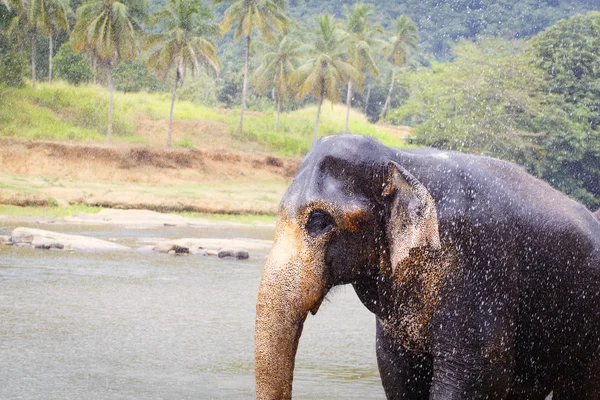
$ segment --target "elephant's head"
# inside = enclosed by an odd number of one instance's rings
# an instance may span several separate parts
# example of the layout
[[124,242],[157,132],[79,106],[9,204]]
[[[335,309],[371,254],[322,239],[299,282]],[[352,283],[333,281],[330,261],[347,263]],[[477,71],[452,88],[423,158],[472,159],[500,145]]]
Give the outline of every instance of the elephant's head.
[[412,248],[428,246],[440,247],[435,204],[427,189],[405,169],[394,161],[387,148],[372,140],[353,136],[326,138],[318,142],[302,163],[280,206],[274,243],[263,273],[257,304],[255,356],[257,399],[291,399],[292,382],[295,356],[304,321],[309,311],[315,314],[328,291],[333,286],[377,278],[381,274],[394,274],[393,269],[407,257]]

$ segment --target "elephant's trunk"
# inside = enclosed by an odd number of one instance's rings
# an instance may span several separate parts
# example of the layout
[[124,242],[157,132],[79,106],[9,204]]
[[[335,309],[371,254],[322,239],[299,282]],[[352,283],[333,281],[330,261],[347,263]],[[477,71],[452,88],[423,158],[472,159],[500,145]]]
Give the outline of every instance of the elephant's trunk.
[[309,311],[316,311],[326,292],[326,285],[322,277],[322,267],[314,265],[311,260],[303,260],[302,242],[299,229],[284,225],[279,221],[275,243],[264,270],[260,286],[256,308],[255,355],[256,395],[257,399],[291,399],[295,357],[304,322]]

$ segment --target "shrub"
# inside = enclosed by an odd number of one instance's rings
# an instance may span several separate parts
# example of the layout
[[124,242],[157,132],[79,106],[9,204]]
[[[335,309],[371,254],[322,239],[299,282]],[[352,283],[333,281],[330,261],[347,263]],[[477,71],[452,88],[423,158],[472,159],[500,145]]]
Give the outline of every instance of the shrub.
[[56,76],[69,82],[77,85],[82,83],[91,81],[94,75],[94,72],[90,64],[84,56],[80,54],[75,54],[72,49],[71,44],[68,42],[62,45],[53,59]]

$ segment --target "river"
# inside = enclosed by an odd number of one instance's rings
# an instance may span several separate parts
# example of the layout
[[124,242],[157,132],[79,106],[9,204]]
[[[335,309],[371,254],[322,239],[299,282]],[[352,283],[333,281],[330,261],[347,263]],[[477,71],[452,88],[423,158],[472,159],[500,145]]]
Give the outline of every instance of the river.
[[[176,257],[134,253],[74,253],[0,247],[0,399],[250,399],[254,397],[253,349],[255,302],[261,273],[267,254],[253,251],[248,261],[224,260],[213,257],[191,256]],[[374,317],[360,303],[350,286],[335,290],[316,315],[308,317],[298,351],[294,384],[294,399],[385,399],[376,367]],[[150,238],[215,237],[244,237],[271,239],[274,231],[267,228],[187,228],[131,229],[110,226],[48,225],[21,222],[18,226],[28,226],[113,240],[133,247]],[[16,224],[3,221],[0,234],[9,232]]]

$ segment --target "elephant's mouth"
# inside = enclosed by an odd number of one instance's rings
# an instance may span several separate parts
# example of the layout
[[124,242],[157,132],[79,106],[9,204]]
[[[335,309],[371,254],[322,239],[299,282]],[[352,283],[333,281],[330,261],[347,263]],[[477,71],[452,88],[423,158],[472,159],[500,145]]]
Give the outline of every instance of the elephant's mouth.
[[316,315],[321,305],[325,299],[331,287],[330,285],[326,284],[322,294],[309,309],[312,315]]

